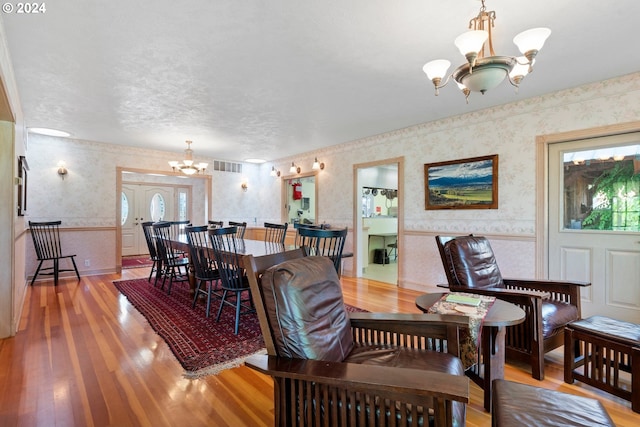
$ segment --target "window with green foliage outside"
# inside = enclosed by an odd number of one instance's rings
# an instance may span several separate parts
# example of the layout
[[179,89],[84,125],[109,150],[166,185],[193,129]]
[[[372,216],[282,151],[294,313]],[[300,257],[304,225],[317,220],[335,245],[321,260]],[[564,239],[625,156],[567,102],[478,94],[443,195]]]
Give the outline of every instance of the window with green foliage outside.
[[577,229],[640,232],[640,145],[610,148],[582,152],[564,153],[564,228]]

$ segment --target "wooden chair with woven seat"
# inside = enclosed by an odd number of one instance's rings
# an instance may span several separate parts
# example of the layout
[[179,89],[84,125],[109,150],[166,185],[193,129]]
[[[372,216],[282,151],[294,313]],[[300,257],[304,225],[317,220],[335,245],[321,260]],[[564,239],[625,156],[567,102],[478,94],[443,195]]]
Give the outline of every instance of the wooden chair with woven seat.
[[[39,262],[35,273],[30,283],[31,287],[39,274],[50,275],[54,275],[54,286],[58,286],[59,272],[74,271],[79,281],[80,277],[75,260],[75,254],[70,255],[63,253],[61,244],[59,227],[62,221],[38,222],[29,221],[29,226],[37,259]],[[68,259],[72,262],[73,269],[69,268],[60,268],[59,260]],[[53,265],[49,267],[42,268],[44,261],[52,261]]]
[[300,238],[299,246],[305,249],[307,255],[321,256],[328,257],[332,260],[337,273],[341,275],[341,269],[342,255],[348,230],[347,228],[341,229],[315,229],[302,227],[297,230]]
[[467,292],[493,296],[519,306],[526,312],[525,321],[518,325],[508,327],[506,334],[506,357],[530,364],[533,378],[540,380],[544,379],[544,354],[564,344],[564,327],[570,322],[581,318],[580,289],[591,284],[587,283],[563,281],[508,279],[502,277],[489,241],[485,237],[469,235],[454,237],[435,236],[450,290],[457,292]]
[[216,321],[220,320],[221,314],[225,305],[229,305],[235,308],[235,323],[234,332],[237,336],[239,330],[240,316],[255,311],[251,297],[249,284],[243,267],[241,245],[243,241],[236,236],[238,232],[237,227],[224,227],[226,228],[210,229],[208,231],[209,237],[213,251],[216,264],[220,277],[222,293],[220,306],[217,314]]
[[157,251],[162,260],[163,270],[163,277],[161,289],[164,289],[164,285],[167,277],[169,277],[169,283],[167,293],[171,293],[173,282],[188,282],[188,272],[189,258],[183,256],[183,252],[177,248],[172,244],[172,236],[171,232],[172,224],[169,222],[159,222],[152,225],[155,238]]
[[215,262],[213,251],[208,235],[209,226],[190,226],[185,228],[189,249],[189,258],[193,266],[193,271],[196,282],[195,292],[192,307],[195,308],[198,299],[203,293],[206,297],[206,317],[210,316],[211,299],[213,295],[220,297],[222,296],[215,292],[219,289],[220,275]]
[[[469,400],[469,383],[458,355],[458,330],[468,325],[468,318],[462,316],[374,313],[348,313],[344,305],[340,282],[332,262],[327,257],[305,256],[303,249],[255,259],[250,255],[245,263],[268,355],[250,356],[245,362],[247,366],[272,377],[274,381],[275,426],[334,425],[367,426],[387,425],[408,426],[465,426],[466,404]],[[291,259],[282,262],[284,255]]]
[[237,236],[235,236],[239,239],[244,239],[245,231],[246,231],[247,223],[245,222],[241,222],[229,221],[228,224],[231,227],[236,227],[237,229]]
[[281,224],[269,223],[265,222],[264,225],[265,230],[265,234],[264,241],[272,243],[284,244],[288,227],[288,223]]

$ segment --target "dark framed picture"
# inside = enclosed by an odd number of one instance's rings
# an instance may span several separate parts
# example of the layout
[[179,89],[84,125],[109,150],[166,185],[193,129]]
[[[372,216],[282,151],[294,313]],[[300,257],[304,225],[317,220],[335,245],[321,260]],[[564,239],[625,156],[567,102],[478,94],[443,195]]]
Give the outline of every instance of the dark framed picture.
[[26,215],[27,209],[27,188],[28,178],[27,173],[29,169],[27,161],[25,156],[19,156],[18,161],[18,176],[19,180],[18,187],[18,215],[22,216]]
[[424,164],[425,184],[425,210],[448,209],[498,209],[498,154],[486,156],[434,163]]

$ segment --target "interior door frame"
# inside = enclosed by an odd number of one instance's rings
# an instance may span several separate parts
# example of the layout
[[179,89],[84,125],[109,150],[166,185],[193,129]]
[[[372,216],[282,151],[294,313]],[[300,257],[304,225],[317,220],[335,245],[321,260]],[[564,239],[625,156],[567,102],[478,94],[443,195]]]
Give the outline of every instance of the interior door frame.
[[545,279],[549,277],[548,255],[549,251],[549,205],[548,201],[549,193],[549,145],[559,143],[582,139],[611,136],[629,133],[640,132],[640,121],[623,123],[558,133],[536,136],[536,217],[535,222],[536,232],[536,278]]
[[[314,184],[315,190],[314,200],[314,220],[317,224],[319,220],[318,215],[318,211],[319,199],[318,201],[319,186],[318,171],[313,171],[307,172],[285,175],[281,176],[281,211],[280,215],[282,223],[289,223],[290,216],[288,210],[288,181],[303,178],[314,177]],[[293,228],[294,224],[288,224]]]
[[[397,224],[397,252],[398,260],[402,260],[399,254],[403,253],[404,240],[403,236],[404,224],[404,157],[396,157],[369,162],[353,164],[353,250],[353,269],[352,274],[356,277],[362,277],[361,270],[359,242],[363,223],[361,209],[361,203],[362,194],[359,189],[359,170],[380,166],[393,164],[397,166],[398,187],[397,190],[398,203]],[[402,288],[403,266],[401,261],[397,263],[397,286]]]
[[212,176],[207,174],[197,174],[187,177],[183,174],[179,172],[169,172],[164,170],[160,170],[133,168],[120,166],[116,166],[116,205],[114,214],[116,226],[116,242],[115,249],[116,269],[117,273],[122,273],[122,230],[120,218],[121,212],[121,196],[123,180],[122,177],[123,173],[128,173],[149,174],[178,177],[189,179],[205,179],[205,217],[209,218],[212,211]]

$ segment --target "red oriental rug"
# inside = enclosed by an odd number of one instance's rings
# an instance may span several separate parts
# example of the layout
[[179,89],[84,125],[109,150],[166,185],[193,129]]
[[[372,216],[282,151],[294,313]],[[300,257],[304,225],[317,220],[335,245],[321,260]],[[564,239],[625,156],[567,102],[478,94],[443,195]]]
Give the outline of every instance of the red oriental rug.
[[130,256],[122,257],[122,269],[138,268],[145,267],[150,267],[153,265],[153,261],[149,257],[147,254],[142,256]]
[[[238,335],[233,334],[235,311],[232,307],[224,307],[219,323],[214,320],[219,306],[219,301],[212,301],[211,314],[207,319],[205,315],[205,301],[199,301],[196,308],[192,308],[192,298],[187,287],[180,283],[173,287],[171,295],[167,295],[166,291],[154,286],[145,279],[114,281],[115,286],[147,320],[151,326],[165,341],[185,370],[185,378],[195,378],[218,373],[224,370],[241,365],[248,356],[257,353],[264,353],[264,345],[258,319],[255,313],[241,315]],[[346,305],[348,311],[364,311],[358,308]]]

